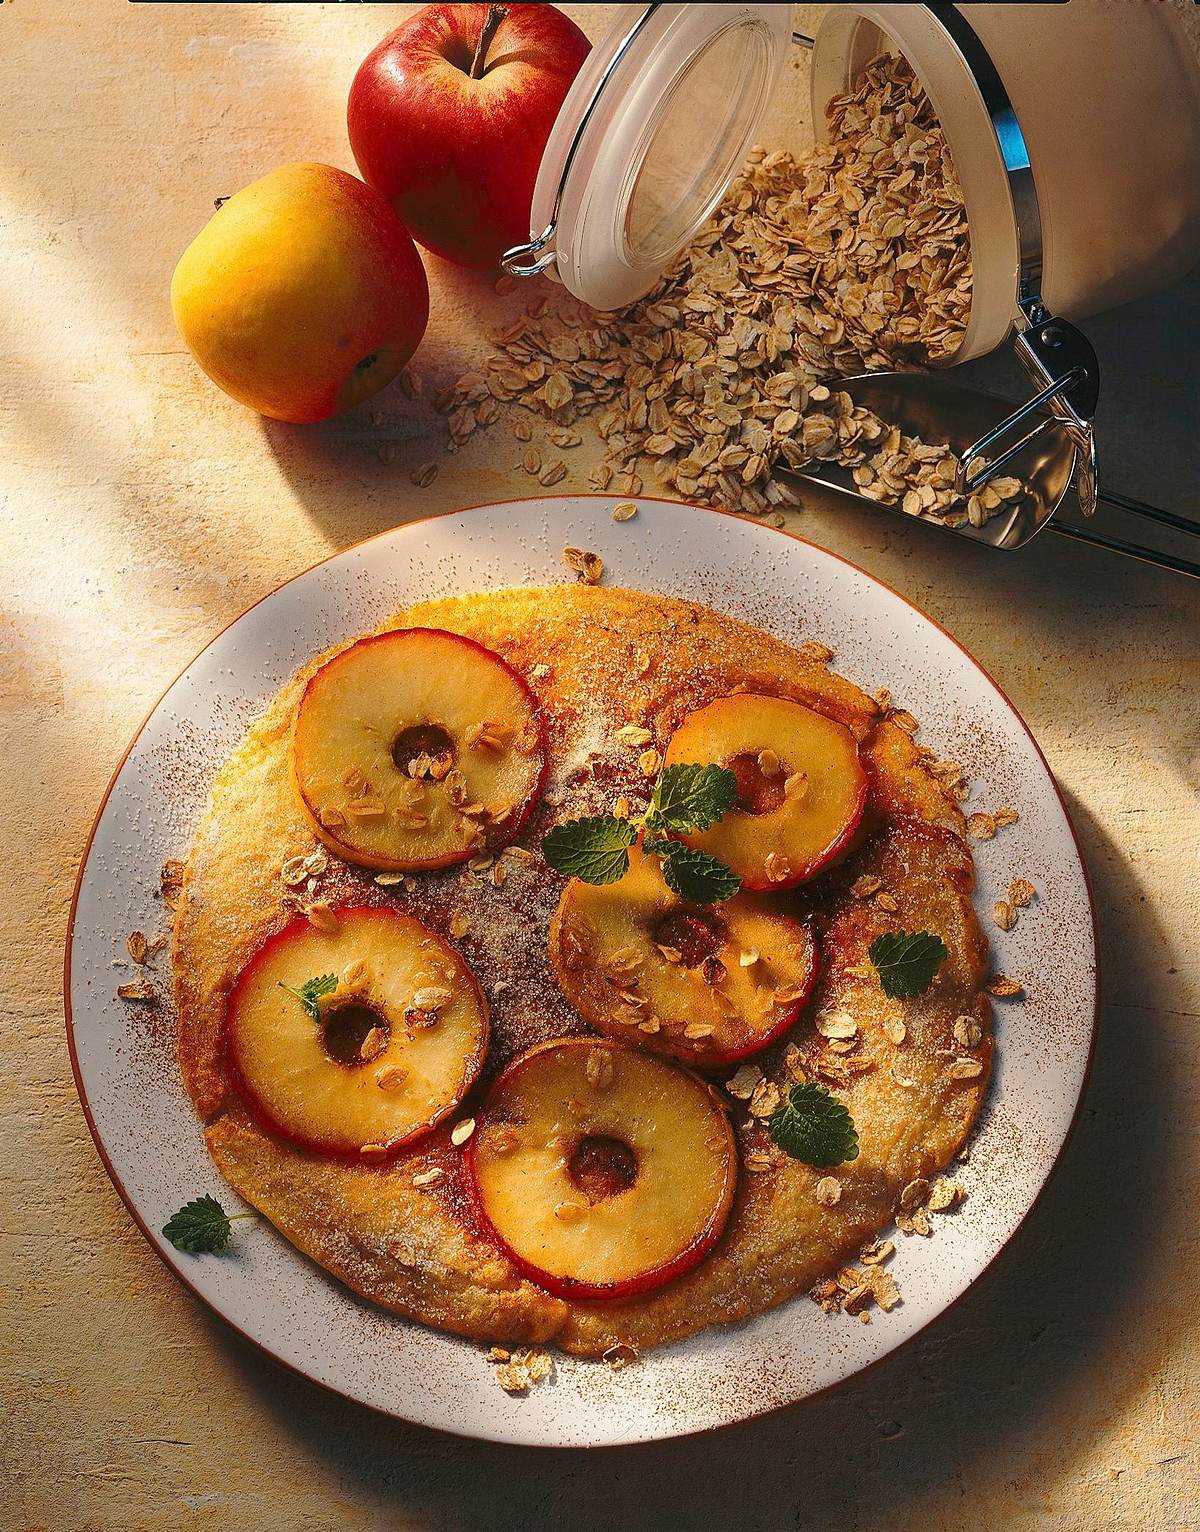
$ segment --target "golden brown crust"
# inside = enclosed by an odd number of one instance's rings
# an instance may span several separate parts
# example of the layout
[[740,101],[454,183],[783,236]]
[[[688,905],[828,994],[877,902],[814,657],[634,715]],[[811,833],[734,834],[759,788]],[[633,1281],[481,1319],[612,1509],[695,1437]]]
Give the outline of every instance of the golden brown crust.
[[[715,1253],[689,1275],[654,1294],[615,1303],[565,1303],[522,1280],[498,1250],[474,1230],[447,1132],[441,1131],[387,1169],[351,1167],[281,1145],[250,1122],[228,1089],[221,1042],[225,996],[248,957],[294,913],[295,901],[279,877],[284,859],[314,850],[313,834],[289,779],[288,744],[292,714],[315,659],[270,705],[216,777],[210,809],[189,857],[173,947],[181,1071],[222,1174],[298,1246],[358,1292],[415,1319],[484,1340],[555,1340],[567,1350],[592,1356],[621,1341],[643,1348],[767,1308],[812,1285],[891,1221],[902,1186],[949,1163],[978,1111],[988,1077],[991,1022],[982,986],[987,946],[970,902],[973,871],[958,803],[927,771],[920,748],[856,686],[828,670],[820,657],[690,603],[630,591],[564,586],[509,590],[423,603],[387,626],[427,625],[466,634],[499,653],[530,681],[545,710],[552,770],[546,795],[520,840],[529,847],[560,817],[605,809],[621,792],[642,803],[648,786],[634,749],[616,742],[616,729],[633,722],[651,730],[660,749],[684,713],[734,689],[771,690],[835,716],[857,735],[871,783],[872,811],[844,866],[817,881],[837,891],[814,909],[825,952],[818,992],[791,1035],[810,1071],[830,1061],[812,1020],[819,1007],[847,1006],[859,1018],[862,1049],[875,1066],[831,1084],[847,1102],[859,1128],[861,1154],[836,1172],[843,1194],[834,1209],[818,1206],[812,1191],[821,1173],[779,1155],[770,1172],[743,1175],[730,1227]],[[396,900],[443,933],[456,910],[471,920],[461,946],[489,993],[495,1034],[486,1079],[525,1045],[585,1029],[554,988],[544,946],[560,883],[537,863],[513,863],[503,890],[452,871],[421,878],[411,896],[332,859],[314,895],[330,902]],[[902,1007],[908,1036],[898,1048],[882,1030],[899,1006],[850,969],[862,963],[872,935],[900,927],[938,931],[952,953],[929,994]],[[978,1078],[952,1078],[945,1069],[955,1018],[966,1011],[983,1027]],[[852,878],[877,875],[899,906],[890,912],[849,894]],[[435,1165],[445,1173],[437,1192],[413,1187],[413,1174]],[[742,1131],[743,1151],[771,1149],[760,1126]],[[783,1086],[789,1079],[777,1048],[763,1064]]]

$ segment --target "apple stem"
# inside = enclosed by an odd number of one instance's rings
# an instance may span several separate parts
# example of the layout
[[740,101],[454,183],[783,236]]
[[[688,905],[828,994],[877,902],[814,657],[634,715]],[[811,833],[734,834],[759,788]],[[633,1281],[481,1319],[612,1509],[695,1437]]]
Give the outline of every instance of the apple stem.
[[483,24],[470,69],[470,78],[477,79],[482,77],[485,67],[486,54],[498,28],[508,15],[507,5],[490,4]]

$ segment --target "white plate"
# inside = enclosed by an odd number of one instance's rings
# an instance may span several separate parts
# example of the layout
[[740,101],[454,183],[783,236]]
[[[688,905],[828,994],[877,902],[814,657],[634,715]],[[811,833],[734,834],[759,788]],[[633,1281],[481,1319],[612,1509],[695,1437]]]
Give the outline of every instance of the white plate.
[[[66,986],[68,1027],[78,1087],[101,1156],[130,1211],[162,1258],[200,1298],[268,1353],[318,1382],[396,1416],[452,1432],[508,1442],[580,1446],[655,1439],[721,1426],[810,1395],[881,1359],[943,1312],[990,1263],[1028,1212],[1069,1135],[1087,1073],[1095,1015],[1096,977],[1091,903],[1078,846],[1052,775],[1026,727],[994,683],[952,638],[898,594],[830,553],[760,524],[669,502],[642,499],[637,519],[614,525],[611,497],[571,495],[480,507],[398,527],[307,571],[267,597],[220,634],[169,689],[134,740],[101,806],[76,889],[68,941]],[[501,1392],[479,1346],[411,1324],[357,1299],[263,1223],[242,1225],[225,1256],[181,1255],[157,1233],[172,1210],[203,1191],[237,1202],[212,1165],[174,1063],[172,1019],[115,999],[128,931],[162,929],[165,915],[157,893],[160,864],[184,852],[206,799],[213,770],[266,700],[315,652],[372,627],[413,600],[509,584],[542,584],[567,578],[560,552],[567,543],[597,550],[605,559],[608,582],[695,599],[788,639],[821,638],[837,649],[836,667],[870,691],[885,685],[920,715],[923,740],[967,766],[982,807],[1016,804],[1022,818],[977,849],[980,910],[988,912],[1014,875],[1034,881],[1038,902],[1008,934],[989,926],[996,969],[1031,980],[1025,998],[997,1004],[998,1064],[971,1156],[958,1175],[969,1196],[960,1214],[939,1219],[933,1239],[900,1238],[894,1266],[904,1302],[867,1326],[823,1314],[804,1296],[752,1320],[656,1351],[623,1372],[560,1358],[555,1381],[515,1398]]]

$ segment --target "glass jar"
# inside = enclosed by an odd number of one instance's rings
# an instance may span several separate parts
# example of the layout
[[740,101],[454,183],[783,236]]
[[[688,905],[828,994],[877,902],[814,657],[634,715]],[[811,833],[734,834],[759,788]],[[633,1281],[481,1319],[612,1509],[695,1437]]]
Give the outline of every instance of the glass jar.
[[[867,60],[891,46],[904,54],[926,90],[949,142],[964,195],[972,245],[973,282],[970,321],[950,364],[994,350],[1014,328],[1034,331],[1051,313],[1074,320],[1167,283],[1200,258],[1200,77],[1179,17],[1165,0],[1071,0],[1071,4],[840,4],[829,6],[813,44],[811,84],[815,132],[822,133],[828,100],[846,90]],[[716,207],[753,143],[792,42],[790,5],[624,5],[574,81],[546,147],[532,205],[530,243],[506,254],[504,265],[517,275],[546,271],[593,308],[614,309],[646,293]]]

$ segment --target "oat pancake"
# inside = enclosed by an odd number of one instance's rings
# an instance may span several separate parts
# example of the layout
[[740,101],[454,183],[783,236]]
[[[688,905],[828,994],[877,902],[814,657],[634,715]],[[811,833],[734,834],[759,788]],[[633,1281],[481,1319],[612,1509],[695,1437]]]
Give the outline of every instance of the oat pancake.
[[[220,771],[187,867],[173,947],[181,1069],[214,1159],[228,1182],[302,1250],[360,1294],[412,1318],[486,1341],[554,1341],[569,1352],[596,1356],[618,1342],[641,1349],[764,1310],[811,1287],[892,1222],[902,1187],[947,1165],[964,1141],[986,1089],[991,1057],[990,1011],[983,989],[987,945],[971,905],[973,868],[958,802],[932,777],[911,737],[854,684],[830,671],[818,647],[796,649],[732,619],[673,598],[585,586],[506,590],[423,603],[386,626],[431,626],[471,637],[500,655],[529,682],[545,713],[550,764],[544,792],[519,840],[534,856],[506,855],[504,885],[457,867],[388,886],[332,857],[312,896],[335,904],[394,904],[412,913],[460,948],[488,998],[493,1033],[481,1089],[517,1054],[537,1042],[589,1030],[563,999],[547,962],[547,936],[563,881],[535,853],[543,834],[563,818],[607,811],[621,793],[640,806],[650,791],[635,749],[616,740],[621,725],[642,723],[662,746],[686,713],[740,688],[792,698],[846,725],[858,741],[871,786],[867,816],[846,861],[776,899],[814,920],[823,960],[814,996],[788,1037],[812,1076],[825,1080],[850,1109],[859,1134],[860,1156],[836,1170],[842,1194],[834,1207],[819,1206],[813,1188],[825,1173],[773,1151],[769,1170],[742,1174],[730,1222],[716,1250],[682,1279],[636,1298],[585,1302],[557,1299],[523,1278],[476,1223],[448,1122],[387,1166],[369,1167],[322,1158],[274,1138],[252,1120],[228,1082],[222,1040],[226,996],[249,957],[296,914],[296,898],[279,876],[282,863],[317,846],[288,771],[289,736],[303,683],[327,655],[315,660],[274,699]],[[950,951],[930,989],[917,1000],[891,1001],[860,969],[875,935],[897,929],[935,931]],[[860,1024],[853,1064],[832,1052],[812,1020],[822,1008],[847,1008]],[[966,1012],[983,1029],[974,1079],[952,1074],[955,1020]],[[866,874],[878,877],[898,907],[890,912],[849,892],[852,882]],[[742,1155],[772,1150],[764,1128],[737,1111]],[[790,1083],[779,1044],[754,1060],[783,1087]],[[434,1184],[416,1188],[413,1176],[436,1166],[446,1173]]]

